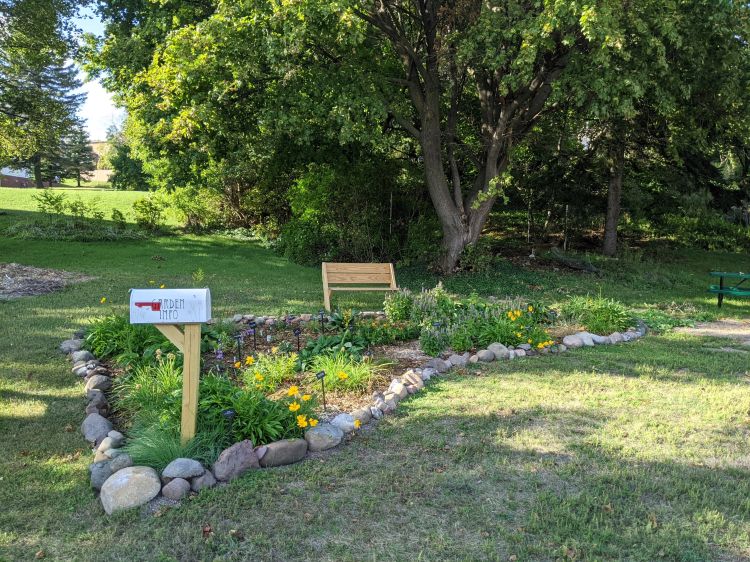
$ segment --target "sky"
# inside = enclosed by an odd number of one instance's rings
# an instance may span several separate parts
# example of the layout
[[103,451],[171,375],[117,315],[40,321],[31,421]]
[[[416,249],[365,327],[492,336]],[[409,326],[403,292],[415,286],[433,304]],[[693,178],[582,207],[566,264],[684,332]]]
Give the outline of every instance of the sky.
[[[98,80],[85,82],[86,78],[84,73],[80,73],[79,77],[84,84],[80,91],[87,93],[87,98],[78,114],[85,120],[90,139],[93,141],[106,139],[106,131],[113,124],[119,124],[124,116],[124,110],[115,107],[111,95],[104,89]],[[80,17],[75,20],[77,24],[85,33],[93,33],[99,36],[103,35],[104,25],[90,7],[83,11]]]

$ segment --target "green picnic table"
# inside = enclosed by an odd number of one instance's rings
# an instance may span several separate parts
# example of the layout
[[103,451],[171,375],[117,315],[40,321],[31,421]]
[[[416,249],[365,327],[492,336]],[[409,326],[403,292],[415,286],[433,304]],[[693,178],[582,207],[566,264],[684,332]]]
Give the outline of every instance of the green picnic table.
[[[746,286],[742,286],[744,282],[750,278],[750,273],[736,272],[727,272],[713,271],[709,274],[714,277],[719,277],[719,285],[710,285],[709,292],[714,293],[718,295],[718,307],[722,306],[724,296],[743,297],[750,297],[750,283]],[[725,283],[725,279],[734,284],[729,284]]]

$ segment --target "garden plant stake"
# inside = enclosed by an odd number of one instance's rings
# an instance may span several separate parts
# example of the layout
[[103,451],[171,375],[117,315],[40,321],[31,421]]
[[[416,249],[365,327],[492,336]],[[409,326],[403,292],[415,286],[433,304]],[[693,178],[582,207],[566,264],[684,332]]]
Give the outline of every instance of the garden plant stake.
[[325,371],[321,371],[316,374],[316,378],[321,381],[322,393],[324,411],[328,410],[327,409],[326,405],[325,390],[325,382],[324,384],[326,374]]
[[297,353],[301,352],[300,351],[300,341],[301,329],[298,327],[293,330],[293,334],[296,336],[297,344]]
[[319,312],[320,317],[321,333],[322,334],[326,333],[325,332],[324,327],[324,315],[325,311],[321,309]]

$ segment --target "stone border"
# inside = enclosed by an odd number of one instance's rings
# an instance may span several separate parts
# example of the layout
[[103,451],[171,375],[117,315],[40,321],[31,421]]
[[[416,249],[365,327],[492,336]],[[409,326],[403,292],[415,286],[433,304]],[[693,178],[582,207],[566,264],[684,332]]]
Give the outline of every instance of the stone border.
[[[256,447],[248,439],[236,443],[224,450],[209,469],[196,460],[184,458],[175,459],[159,474],[153,468],[133,465],[132,457],[121,449],[126,437],[115,429],[109,419],[110,407],[107,395],[113,385],[111,373],[88,351],[82,349],[84,342],[81,331],[59,345],[60,352],[68,354],[73,366],[71,371],[85,381],[86,415],[80,429],[84,437],[93,447],[94,459],[89,468],[91,486],[98,494],[106,514],[146,504],[161,494],[166,499],[179,501],[188,495],[233,480],[251,469],[268,468],[296,463],[304,459],[308,454],[330,449],[340,444],[346,434],[352,434],[362,425],[395,411],[401,400],[423,389],[427,381],[456,367],[464,367],[471,363],[485,363],[531,356],[566,352],[570,348],[590,347],[632,341],[644,336],[647,331],[646,325],[639,319],[637,329],[605,336],[584,332],[565,336],[561,343],[536,350],[526,343],[514,348],[496,342],[474,354],[450,354],[447,359],[433,358],[420,368],[409,369],[400,377],[393,378],[385,392],[375,392],[369,406],[335,416],[331,421],[321,423],[305,432],[304,438],[287,439]],[[237,323],[263,320],[263,325],[274,325],[276,317],[235,316],[232,321]],[[300,322],[309,322],[300,315]],[[376,317],[379,313],[368,313]]]

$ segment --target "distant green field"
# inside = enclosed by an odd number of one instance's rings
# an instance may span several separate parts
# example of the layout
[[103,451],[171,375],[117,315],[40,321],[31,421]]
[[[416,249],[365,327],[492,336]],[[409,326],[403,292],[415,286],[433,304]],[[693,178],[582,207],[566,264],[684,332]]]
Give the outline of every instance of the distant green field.
[[[107,189],[111,188],[111,184],[109,182],[89,181],[81,181],[81,188],[100,188]],[[77,187],[77,181],[74,179],[64,179],[61,183],[65,186],[73,187]]]
[[[108,189],[99,189],[91,187],[73,188],[50,188],[56,193],[65,193],[70,200],[80,199],[88,203],[95,200],[99,202],[99,209],[104,211],[106,219],[110,217],[113,209],[118,209],[123,213],[129,222],[135,222],[131,208],[134,201],[148,195],[144,192],[122,191],[115,191]],[[0,216],[0,228],[6,227],[13,223],[23,219],[34,219],[34,214],[28,214],[38,212],[37,202],[33,199],[41,190],[33,188],[0,188],[0,212],[6,211],[8,216]],[[166,225],[177,225],[176,221],[169,217],[165,217]]]

